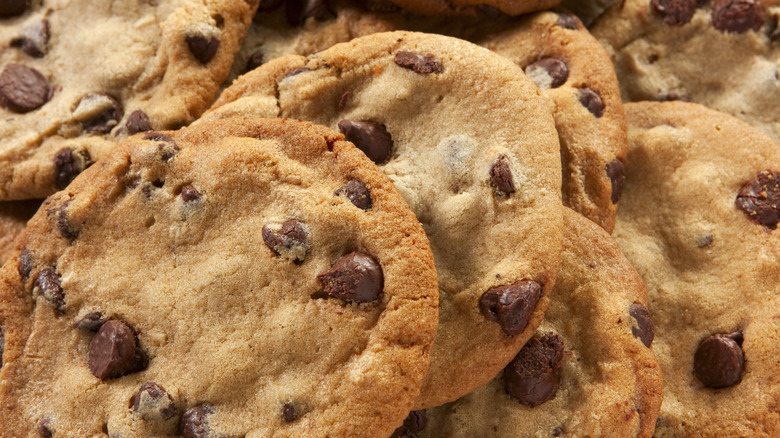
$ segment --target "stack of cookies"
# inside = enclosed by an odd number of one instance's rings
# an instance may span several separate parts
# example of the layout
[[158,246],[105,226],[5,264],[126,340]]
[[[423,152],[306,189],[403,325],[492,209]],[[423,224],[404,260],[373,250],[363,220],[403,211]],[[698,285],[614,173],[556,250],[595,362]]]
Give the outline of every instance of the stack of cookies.
[[635,437],[780,437],[780,241],[775,233],[780,217],[780,8],[769,0],[630,0],[619,3],[592,0],[567,4],[579,17],[551,0],[259,0],[169,0],[96,4],[82,0],[0,0],[0,359],[0,436],[5,437]]

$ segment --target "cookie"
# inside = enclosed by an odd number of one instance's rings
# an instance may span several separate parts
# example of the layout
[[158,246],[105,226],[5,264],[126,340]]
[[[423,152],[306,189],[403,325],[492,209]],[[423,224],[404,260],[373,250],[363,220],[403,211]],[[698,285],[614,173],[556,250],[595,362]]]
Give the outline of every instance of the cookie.
[[338,133],[303,121],[238,118],[175,131],[151,131],[131,138],[46,201],[18,241],[19,248],[0,272],[0,323],[4,339],[3,365],[0,371],[0,421],[5,429],[29,436],[87,436],[162,437],[292,436],[386,437],[402,423],[419,391],[437,326],[437,293],[434,263],[424,232],[390,180]]
[[418,409],[451,401],[486,383],[509,362],[534,331],[542,317],[559,262],[562,222],[560,210],[560,155],[550,104],[516,65],[490,51],[461,40],[442,36],[407,32],[390,32],[361,37],[307,57],[291,55],[273,60],[245,75],[228,88],[201,120],[214,120],[231,115],[254,114],[311,120],[340,130],[388,174],[420,220],[431,242],[439,278],[440,317],[438,334],[432,352],[431,367],[416,405]]
[[232,0],[135,2],[126,0],[98,4],[83,0],[59,1],[12,2],[24,6],[16,14],[0,17],[0,132],[0,200],[42,198],[62,189],[80,172],[106,154],[117,141],[131,134],[152,129],[173,129],[189,123],[212,103],[229,69],[257,6],[257,1]]
[[494,15],[501,14],[518,15],[550,8],[559,4],[561,0],[388,0],[391,2],[415,14],[432,16],[437,15],[472,15],[488,13]]
[[662,396],[662,376],[651,347],[654,335],[653,321],[647,309],[647,296],[644,284],[636,271],[623,255],[614,241],[605,231],[571,210],[565,209],[565,236],[561,265],[545,318],[534,337],[502,372],[488,384],[453,403],[423,411],[427,420],[416,436],[425,437],[575,437],[648,437],[652,435]]
[[771,137],[775,142],[780,142],[780,122],[777,116],[780,111],[780,32],[777,27],[780,14],[780,0],[715,0],[711,2],[654,0],[627,0],[614,6],[595,23],[591,31],[611,52],[619,80],[623,101],[650,101],[683,100],[698,103],[742,119]]
[[780,285],[780,239],[777,233],[780,154],[780,147],[754,128],[732,117],[688,102],[627,103],[626,112],[629,129],[629,149],[626,171],[626,187],[613,236],[646,282],[652,314],[656,325],[654,349],[664,376],[664,399],[656,428],[655,437],[777,437],[780,433],[780,381],[777,372],[777,358],[780,354],[780,307],[777,299]]
[[445,34],[470,41],[490,49],[519,65],[536,83],[544,95],[555,103],[554,117],[560,140],[563,169],[563,203],[596,222],[608,231],[612,230],[622,185],[626,146],[625,122],[617,79],[608,54],[572,14],[545,12],[521,18],[498,18],[489,20],[468,18],[424,18],[398,13],[367,13],[360,7],[346,2],[333,9],[337,17],[310,17],[297,31],[278,16],[257,13],[261,20],[253,25],[234,65],[235,75],[257,65],[250,60],[269,60],[287,53],[308,55],[338,42],[384,30],[401,29]]
[[27,222],[35,213],[41,205],[42,200],[30,200],[26,201],[18,201],[0,202],[0,266],[5,263],[13,250],[15,238],[22,232]]

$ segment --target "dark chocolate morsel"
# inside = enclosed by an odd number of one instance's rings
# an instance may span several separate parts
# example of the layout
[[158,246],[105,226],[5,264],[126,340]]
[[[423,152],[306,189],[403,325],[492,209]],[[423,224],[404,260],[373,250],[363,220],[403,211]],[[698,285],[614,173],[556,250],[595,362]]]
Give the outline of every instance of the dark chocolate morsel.
[[209,421],[208,416],[214,412],[212,408],[206,405],[199,405],[185,411],[181,419],[181,431],[184,437],[185,438],[209,438],[210,434]]
[[738,192],[735,202],[736,206],[753,222],[773,230],[776,229],[777,225],[780,220],[780,174],[772,170],[763,170],[754,179],[746,183]]
[[44,105],[49,99],[50,88],[46,80],[42,74],[34,69],[23,65],[11,63],[7,65],[0,75],[0,105],[16,113],[26,113],[36,109]]
[[352,252],[338,259],[330,269],[317,275],[317,279],[323,284],[323,291],[330,296],[346,301],[363,302],[371,302],[378,299],[383,289],[383,271],[381,266],[369,255],[359,252]]
[[197,34],[194,34],[184,37],[190,51],[197,60],[203,64],[207,63],[215,56],[220,45],[220,40],[215,36],[207,37]]
[[698,0],[651,0],[650,4],[653,11],[661,16],[664,22],[669,25],[676,26],[681,26],[689,22],[692,18],[697,8]]
[[43,268],[38,274],[34,283],[34,292],[40,295],[60,313],[64,313],[65,298],[65,294],[59,277],[53,268]]
[[145,369],[148,364],[148,358],[140,347],[135,333],[127,324],[118,320],[108,320],[102,325],[89,344],[88,361],[88,366],[93,375],[103,380],[113,379]]
[[64,148],[57,152],[54,157],[55,175],[55,185],[60,190],[64,189],[83,171],[92,164],[91,159],[88,152],[84,150],[75,150],[71,148]]
[[289,402],[283,404],[282,411],[282,418],[286,423],[290,423],[294,421],[298,418],[298,414],[295,412],[295,408],[293,404]]
[[31,273],[34,266],[34,261],[31,252],[25,247],[21,252],[20,256],[19,263],[18,271],[23,281],[29,279]]
[[70,221],[67,209],[70,203],[69,199],[59,207],[52,210],[50,212],[54,217],[56,226],[61,235],[68,240],[72,242],[78,237],[79,232]]
[[363,210],[368,210],[373,206],[370,192],[366,186],[361,181],[355,180],[349,180],[346,184],[335,191],[333,195],[337,196],[346,195],[353,205]]
[[419,74],[424,74],[439,73],[443,72],[443,67],[439,61],[435,58],[433,54],[424,54],[426,55],[405,51],[400,51],[395,54],[394,62],[401,67],[409,69]]
[[[105,134],[111,131],[119,122],[123,115],[123,109],[121,104],[113,97],[103,93],[89,93],[82,98],[74,111],[74,115],[80,118],[83,126],[86,131],[92,134]],[[82,111],[89,115],[81,116],[77,115]]]
[[720,31],[725,32],[743,33],[749,30],[758,31],[763,25],[765,20],[763,8],[761,4],[758,0],[717,0],[713,6],[712,15],[712,23],[713,27]]
[[523,332],[526,327],[542,293],[542,286],[534,281],[522,280],[515,283],[491,288],[482,295],[479,302],[479,307],[482,314],[490,320],[498,322],[504,333],[511,337]]
[[508,163],[508,159],[505,155],[501,155],[491,167],[489,173],[492,186],[502,195],[509,195],[515,191],[512,173]]
[[614,205],[621,199],[625,178],[623,162],[617,158],[606,164],[606,172],[611,182],[611,201]]
[[390,158],[393,148],[393,141],[390,134],[383,124],[370,121],[352,121],[347,119],[339,121],[338,126],[339,130],[344,134],[347,140],[353,143],[361,150],[374,162],[378,164],[384,163]]
[[2,327],[0,327],[0,369],[2,368],[3,364],[3,357],[5,345],[5,335],[4,331]]
[[50,28],[48,20],[44,18],[38,24],[28,27],[23,30],[23,35],[13,38],[10,42],[10,46],[20,49],[26,54],[34,58],[40,58],[45,55],[50,37]]
[[[549,57],[543,58],[529,65],[525,68],[525,72],[536,84],[539,89],[557,88],[564,84],[567,80],[569,75],[569,69],[565,62],[556,58]],[[544,76],[551,78],[548,81]]]
[[23,14],[29,6],[30,0],[0,0],[0,17],[7,17],[19,15]]
[[146,421],[164,421],[173,418],[176,412],[176,408],[173,399],[165,390],[165,389],[154,382],[145,382],[133,396],[133,411]]
[[258,49],[251,54],[247,60],[246,69],[247,72],[253,70],[258,67],[262,65],[264,61],[264,56],[261,50]]
[[140,132],[145,132],[151,130],[151,125],[150,120],[148,116],[144,111],[140,110],[134,110],[128,117],[126,122],[126,126],[129,135],[133,135]]
[[738,330],[728,334],[718,333],[710,336],[701,341],[694,355],[694,373],[698,380],[707,387],[714,388],[723,388],[732,386],[738,383],[741,379],[744,368],[745,360],[742,348],[743,334]]
[[632,335],[640,340],[646,347],[650,347],[654,339],[655,329],[654,322],[648,309],[644,306],[635,302],[629,308],[629,315],[636,319],[637,325],[632,327]]
[[174,139],[168,135],[155,132],[149,132],[142,137],[146,140],[159,142],[158,145],[158,149],[160,153],[162,161],[170,161],[180,150]]
[[579,88],[579,100],[582,105],[590,112],[599,119],[603,115],[604,109],[604,105],[600,95],[598,92],[589,88]]
[[53,435],[52,425],[50,419],[42,419],[38,424],[36,430],[39,435],[44,438],[51,438]]
[[571,30],[577,30],[581,28],[581,23],[578,17],[572,14],[568,13],[559,13],[557,22],[556,24],[561,27]]
[[101,312],[96,311],[88,313],[82,318],[73,324],[73,328],[86,331],[93,332],[93,333],[98,331],[105,321]]
[[427,424],[427,414],[425,410],[411,411],[401,426],[394,431],[390,438],[415,437],[424,429]]
[[277,231],[273,230],[265,224],[262,229],[262,236],[265,244],[275,255],[284,257],[301,263],[309,249],[309,238],[308,233],[304,227],[302,222],[296,219],[288,219],[283,223],[281,228]]
[[560,379],[559,372],[564,353],[564,342],[560,336],[551,332],[538,339],[534,338],[530,340],[504,370],[503,374],[507,393],[524,405],[534,407],[554,398],[558,388]]
[[181,191],[181,195],[182,199],[185,203],[195,202],[201,200],[201,193],[190,184],[186,184],[188,185],[183,186]]

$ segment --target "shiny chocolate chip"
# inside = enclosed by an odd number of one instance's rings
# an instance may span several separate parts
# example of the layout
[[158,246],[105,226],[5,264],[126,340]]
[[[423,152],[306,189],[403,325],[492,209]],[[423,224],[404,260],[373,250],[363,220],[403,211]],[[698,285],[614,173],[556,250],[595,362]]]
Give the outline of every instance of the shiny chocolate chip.
[[509,195],[515,191],[512,173],[508,163],[508,159],[505,155],[501,155],[491,167],[489,172],[491,183],[495,190],[502,195]]
[[352,252],[338,259],[330,269],[317,275],[317,279],[323,284],[323,291],[328,295],[345,301],[364,302],[371,302],[378,299],[383,289],[383,271],[381,266],[369,255],[359,252]]
[[589,88],[580,88],[579,91],[579,100],[582,105],[590,112],[599,119],[603,115],[604,109],[604,105],[600,95],[598,92]]
[[71,222],[68,215],[67,210],[70,203],[70,199],[58,207],[50,211],[50,214],[54,216],[55,224],[57,229],[63,237],[71,242],[75,240],[78,236],[79,232]]
[[209,416],[214,412],[210,406],[204,405],[199,405],[185,411],[181,419],[181,431],[184,437],[185,438],[210,438]]
[[736,206],[753,222],[773,230],[776,229],[778,221],[780,221],[780,174],[772,170],[763,170],[754,179],[746,183],[738,192],[735,202]]
[[260,66],[264,63],[264,56],[261,50],[258,49],[251,54],[247,60],[246,69],[247,72],[255,69]]
[[26,113],[36,109],[44,105],[49,99],[49,95],[50,87],[43,75],[35,69],[19,64],[8,64],[0,75],[0,105],[16,113]]
[[41,58],[45,55],[50,37],[50,28],[48,20],[44,19],[30,26],[23,28],[22,35],[13,38],[10,42],[10,46],[19,49],[26,54],[35,58]]
[[51,438],[53,435],[53,427],[50,419],[42,419],[38,424],[36,430],[39,435],[44,438]]
[[694,373],[698,380],[707,387],[714,388],[723,388],[733,386],[741,380],[745,362],[744,354],[742,349],[743,335],[740,329],[728,334],[722,333],[713,334],[701,341],[694,355]]
[[190,184],[186,184],[188,185],[183,186],[181,191],[181,195],[182,199],[185,203],[190,203],[195,202],[200,200],[202,195],[195,187]]
[[148,364],[148,358],[141,348],[134,331],[124,322],[117,320],[108,320],[102,325],[89,344],[88,359],[88,366],[93,375],[103,380],[113,379],[145,369]]
[[564,84],[567,80],[569,75],[569,69],[565,62],[556,58],[549,57],[543,58],[529,65],[525,68],[525,72],[528,77],[534,81],[538,88],[544,90],[546,89],[557,88]]
[[215,36],[208,37],[197,34],[186,35],[185,40],[190,51],[197,60],[203,64],[208,63],[216,54],[220,45],[220,40]]
[[83,317],[77,321],[73,323],[73,328],[94,333],[98,331],[105,321],[101,312],[96,311],[88,313]]
[[698,0],[651,0],[650,5],[652,10],[661,17],[665,24],[675,26],[681,26],[689,22],[692,18],[697,8]]
[[19,262],[18,271],[22,280],[25,281],[30,278],[30,275],[34,266],[34,261],[31,252],[25,247],[21,252]]
[[644,306],[635,302],[629,308],[629,315],[635,319],[637,324],[632,326],[632,335],[640,340],[646,347],[650,347],[654,339],[655,329],[654,322],[648,309]]
[[581,28],[581,24],[579,18],[572,14],[568,13],[559,13],[557,23],[557,25],[566,29],[573,30],[577,30]]
[[174,139],[168,135],[155,132],[149,132],[144,135],[144,140],[158,142],[158,150],[161,156],[162,161],[166,162],[171,160],[180,150]]
[[64,313],[65,297],[65,293],[61,285],[61,280],[53,268],[43,268],[38,274],[34,283],[33,289],[33,293],[41,296],[60,313]]
[[523,332],[527,325],[542,293],[542,286],[534,281],[522,280],[515,283],[491,288],[482,295],[479,302],[480,311],[489,320],[497,322],[505,334],[509,336],[514,336]]
[[285,221],[279,229],[274,229],[265,224],[262,229],[262,235],[265,245],[276,255],[297,262],[302,262],[309,250],[309,235],[303,223],[296,219],[290,219]]
[[292,403],[288,402],[283,404],[282,411],[282,419],[287,423],[291,423],[299,417],[295,410],[295,406]]
[[57,152],[54,157],[55,177],[55,185],[60,190],[64,189],[82,172],[92,163],[88,152],[84,150],[75,150],[71,148],[64,148]]
[[26,11],[29,6],[30,0],[0,0],[0,16],[5,17],[20,15]]
[[151,130],[151,125],[150,120],[148,116],[144,111],[140,110],[136,110],[131,112],[127,119],[126,126],[129,136],[140,132],[145,132]]
[[524,405],[534,407],[554,398],[558,388],[560,379],[559,371],[564,353],[564,343],[562,337],[553,333],[548,333],[538,339],[534,338],[530,340],[504,370],[503,374],[507,393]]
[[368,121],[352,121],[347,119],[339,121],[338,126],[339,130],[344,134],[347,140],[353,143],[361,150],[374,162],[378,164],[384,163],[390,158],[393,147],[393,141],[390,134],[384,125],[376,122]]
[[0,368],[2,368],[3,364],[3,358],[5,346],[5,335],[4,331],[2,327],[0,327]]
[[335,191],[333,195],[337,196],[346,195],[353,205],[363,210],[367,210],[371,208],[373,204],[370,192],[363,182],[356,180],[351,180]]
[[87,132],[93,134],[105,134],[111,131],[119,122],[123,115],[123,106],[113,97],[103,93],[88,93],[81,99],[73,113],[73,117],[81,122],[82,125]]
[[411,70],[419,74],[424,74],[439,73],[443,72],[443,67],[439,61],[435,58],[433,54],[421,54],[405,51],[398,51],[394,58],[394,62],[401,67]]
[[762,6],[758,0],[717,0],[713,6],[712,15],[712,26],[721,32],[743,33],[749,30],[757,31],[763,26],[765,19],[764,12]]
[[145,382],[133,396],[133,411],[143,419],[147,421],[165,421],[173,418],[176,413],[176,408],[172,397],[166,392],[164,388],[154,382]]
[[415,437],[424,429],[427,424],[427,414],[425,410],[411,411],[400,427],[395,430],[391,437],[392,438]]
[[614,205],[620,200],[623,191],[625,178],[624,170],[624,166],[621,160],[616,158],[606,165],[606,172],[611,182],[611,201]]

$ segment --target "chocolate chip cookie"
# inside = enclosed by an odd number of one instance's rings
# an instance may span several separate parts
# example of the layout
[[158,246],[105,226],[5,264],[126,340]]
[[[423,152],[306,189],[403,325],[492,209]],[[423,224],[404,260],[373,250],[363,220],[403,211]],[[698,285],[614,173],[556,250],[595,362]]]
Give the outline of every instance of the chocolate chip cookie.
[[212,120],[231,115],[254,114],[310,120],[338,129],[389,175],[424,227],[431,243],[439,276],[440,326],[432,354],[431,366],[417,408],[435,406],[453,400],[486,383],[505,366],[530,337],[541,320],[558,265],[562,227],[560,208],[560,153],[550,104],[516,65],[493,52],[461,40],[435,35],[407,32],[390,32],[361,37],[307,57],[291,55],[273,60],[239,78],[201,119]]
[[653,345],[665,379],[664,398],[656,429],[655,437],[772,437],[780,435],[780,379],[776,370],[780,344],[776,341],[780,328],[780,308],[777,297],[780,290],[780,238],[776,227],[780,213],[780,146],[755,129],[733,117],[691,103],[664,102],[626,104],[629,141],[625,191],[614,234],[620,246],[645,280],[657,334]]
[[0,202],[0,266],[5,263],[13,250],[16,237],[20,234],[25,227],[27,222],[35,213],[41,204],[42,200],[28,200],[26,201],[16,201]]
[[501,14],[518,15],[550,8],[559,4],[561,0],[388,0],[392,3],[398,5],[411,12],[416,14],[432,16],[437,15],[468,15],[487,14],[496,15]]
[[257,6],[257,0],[208,0],[203,2],[175,1],[139,2],[126,0],[98,3],[81,0],[61,2],[47,0],[10,2],[21,6],[14,13],[0,15],[0,125],[0,200],[42,198],[65,187],[77,174],[106,154],[116,142],[130,134],[155,129],[173,129],[189,123],[211,104],[227,74]]
[[0,381],[0,423],[18,435],[65,436],[162,437],[295,436],[386,437],[403,422],[417,395],[427,368],[437,320],[437,286],[433,259],[425,233],[389,179],[339,133],[307,122],[239,117],[175,131],[152,131],[132,137],[45,202],[18,241],[19,248],[0,272],[0,322],[4,349]]
[[534,337],[493,381],[455,402],[425,411],[427,425],[420,430],[419,437],[561,437],[648,437],[652,436],[662,397],[662,378],[658,363],[651,349],[655,333],[653,320],[647,309],[647,296],[644,284],[638,274],[609,235],[582,216],[566,209],[564,247],[560,268],[545,318]]
[[780,0],[716,0],[704,2],[693,0],[626,0],[614,6],[597,21],[591,29],[595,36],[610,50],[617,72],[624,101],[659,100],[683,100],[699,103],[737,117],[756,127],[776,141],[780,141],[780,67],[780,31],[777,26],[780,15]]

